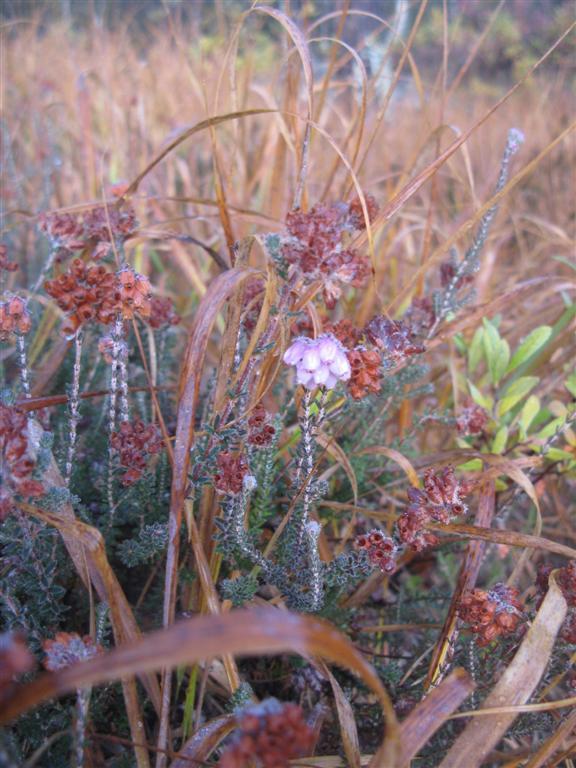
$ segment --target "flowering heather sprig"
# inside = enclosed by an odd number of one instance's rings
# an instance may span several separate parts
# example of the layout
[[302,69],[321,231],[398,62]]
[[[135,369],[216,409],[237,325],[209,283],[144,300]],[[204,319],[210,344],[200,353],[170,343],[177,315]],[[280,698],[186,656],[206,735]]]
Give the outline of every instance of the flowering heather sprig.
[[366,552],[371,565],[378,568],[384,573],[390,573],[394,571],[396,567],[396,559],[398,552],[398,546],[391,537],[385,535],[377,529],[374,529],[369,532],[356,537],[355,544],[358,549]]
[[340,295],[342,284],[361,286],[370,273],[369,262],[356,251],[346,247],[346,234],[359,228],[359,219],[355,206],[351,214],[351,206],[343,203],[330,204],[318,204],[306,213],[296,209],[287,215],[286,224],[287,234],[283,249],[283,254],[286,261],[297,266],[304,277],[309,280],[320,279],[323,283],[323,297],[328,308],[333,308]]
[[244,478],[249,474],[249,468],[246,459],[243,455],[235,455],[226,451],[220,453],[217,458],[217,472],[214,476],[214,483],[217,490],[223,493],[232,494],[240,494],[244,488]]
[[351,370],[351,376],[348,383],[348,388],[351,395],[356,400],[361,399],[370,393],[377,394],[381,389],[382,360],[380,354],[375,350],[371,350],[361,347],[357,347],[348,351],[347,355]]
[[171,326],[179,324],[182,318],[174,311],[173,302],[167,297],[152,296],[150,303],[150,311],[148,321],[149,325],[155,329],[165,328]]
[[62,332],[68,336],[73,336],[81,325],[89,321],[94,320],[104,325],[112,324],[116,316],[118,299],[116,288],[116,276],[101,265],[88,267],[79,259],[75,259],[71,264],[68,271],[55,279],[46,281],[44,286],[47,293],[56,301],[58,305],[68,316]]
[[517,628],[524,615],[522,605],[519,600],[519,590],[498,582],[490,591],[475,589],[463,596],[458,611],[461,619],[469,625],[472,632],[477,635],[476,642],[481,647],[486,646],[496,638],[513,634]]
[[433,521],[447,524],[455,517],[466,514],[467,508],[461,497],[468,492],[467,486],[456,479],[453,467],[449,466],[437,473],[433,468],[426,471],[423,481],[423,491],[412,487],[408,489],[408,498],[410,503],[397,522],[398,538],[418,552],[438,543],[437,537],[423,529],[427,523]]
[[388,357],[392,358],[396,363],[410,356],[423,353],[426,349],[418,343],[411,327],[402,321],[390,320],[379,314],[370,320],[365,328],[366,335],[371,343],[378,348]]
[[488,422],[488,413],[480,406],[474,403],[470,402],[463,409],[458,416],[456,424],[458,433],[463,436],[481,434],[485,428]]
[[34,658],[25,643],[24,637],[20,634],[12,632],[0,633],[0,688],[6,686],[15,676],[20,675],[30,670],[34,667]]
[[250,445],[254,445],[258,447],[263,447],[269,445],[274,438],[276,432],[274,428],[270,423],[270,416],[262,404],[258,403],[248,419],[248,425],[249,429],[247,441]]
[[290,760],[304,756],[311,751],[314,743],[314,732],[305,721],[302,708],[293,703],[283,703],[271,698],[259,704],[247,707],[238,716],[239,730],[234,736],[219,762],[219,768],[246,768],[253,761],[263,768],[288,768]]
[[46,657],[43,662],[44,667],[48,670],[55,671],[63,669],[78,662],[87,660],[94,657],[102,652],[102,648],[94,643],[90,636],[81,637],[76,633],[58,632],[53,639],[45,640],[42,645]]
[[163,446],[163,442],[156,426],[152,424],[146,425],[141,419],[133,422],[123,421],[120,425],[118,430],[110,436],[112,448],[118,452],[121,466],[127,470],[122,477],[122,484],[128,486],[138,481],[142,476],[146,468],[149,457],[160,452]]
[[71,252],[89,249],[90,258],[98,260],[110,254],[112,250],[111,234],[114,242],[121,243],[136,233],[137,227],[136,217],[132,206],[125,204],[119,207],[115,205],[106,207],[99,205],[80,213],[68,213],[50,212],[39,215],[39,228],[51,241],[53,247],[65,255]]
[[26,414],[16,408],[0,404],[0,520],[5,519],[16,507],[15,496],[36,497],[42,495],[45,491],[42,483],[32,478],[36,467],[36,461],[30,450],[30,439],[28,431],[28,420]]
[[13,334],[25,335],[31,330],[32,324],[31,317],[27,309],[25,299],[19,296],[15,295],[7,298],[4,302],[0,302],[0,339],[5,340]]
[[351,370],[344,347],[333,334],[324,334],[316,339],[300,337],[295,340],[285,353],[283,359],[286,364],[295,366],[297,373],[297,381],[307,389],[313,389],[317,386],[323,386],[327,389],[333,389],[339,381],[346,381],[350,378]]
[[4,244],[0,244],[0,271],[10,272],[14,272],[18,270],[18,263],[11,261],[8,257],[8,247]]

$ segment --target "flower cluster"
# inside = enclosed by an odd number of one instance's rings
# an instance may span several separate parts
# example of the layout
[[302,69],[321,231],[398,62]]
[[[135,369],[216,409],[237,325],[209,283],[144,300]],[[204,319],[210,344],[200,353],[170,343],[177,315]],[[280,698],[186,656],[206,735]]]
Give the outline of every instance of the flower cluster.
[[152,424],[146,425],[140,419],[133,422],[125,421],[121,423],[119,429],[111,435],[111,445],[118,452],[121,466],[127,470],[122,477],[122,485],[127,486],[132,485],[140,479],[145,471],[149,457],[160,452],[163,446],[163,442],[156,426]]
[[101,647],[95,644],[93,640],[88,636],[81,637],[76,633],[58,632],[53,639],[44,641],[42,644],[43,649],[46,656],[43,663],[46,669],[52,671],[60,670],[78,662],[90,659],[102,652]]
[[68,336],[73,336],[84,323],[93,320],[105,325],[112,323],[116,317],[118,299],[116,289],[116,279],[114,274],[101,265],[87,267],[81,259],[75,259],[71,264],[68,272],[62,274],[55,279],[46,281],[44,286],[46,291],[57,303],[60,308],[67,313],[67,319],[62,332]]
[[374,529],[368,533],[357,536],[355,542],[356,547],[365,552],[371,565],[378,568],[385,573],[390,573],[394,571],[396,567],[396,557],[398,553],[398,546],[391,537],[385,536],[380,530]]
[[359,346],[347,352],[347,356],[351,367],[351,374],[348,386],[349,391],[352,397],[357,400],[362,398],[371,393],[377,394],[380,390],[381,386],[381,376],[382,362],[380,354],[375,350],[365,349],[367,348]]
[[16,675],[20,675],[32,669],[34,665],[34,659],[26,645],[23,636],[19,634],[11,632],[0,634],[0,688],[4,688]]
[[[566,567],[559,569],[557,577],[557,582],[568,605],[568,613],[560,631],[561,638],[567,643],[576,644],[576,560],[572,560]],[[553,569],[551,566],[546,566],[539,569],[536,583],[542,599],[548,589],[548,585],[549,576]]]
[[[318,204],[306,213],[296,209],[289,213],[286,220],[287,235],[283,249],[283,255],[289,263],[297,265],[302,274],[308,279],[321,280],[323,284],[323,297],[328,308],[333,308],[341,293],[341,284],[360,286],[370,274],[369,262],[355,250],[347,247],[347,240],[352,232],[363,229],[365,224],[359,200],[352,203]],[[369,214],[373,217],[378,212],[374,199],[370,197]]]
[[500,636],[506,636],[514,633],[523,616],[522,605],[518,599],[519,593],[517,589],[498,582],[490,591],[474,589],[462,597],[458,611],[461,619],[469,625],[472,632],[477,636],[476,641],[478,645],[482,647],[487,645],[493,640]]
[[229,494],[238,494],[244,489],[244,478],[248,475],[249,469],[246,459],[243,455],[235,455],[226,451],[220,453],[217,458],[217,471],[214,477],[215,486],[218,491]]
[[28,422],[26,414],[16,408],[0,404],[0,520],[5,519],[15,508],[15,496],[30,497],[37,497],[44,493],[43,484],[33,478],[36,462],[30,451],[30,443],[28,431]]
[[220,760],[218,768],[246,768],[254,761],[263,768],[288,768],[290,760],[304,756],[312,750],[314,739],[314,732],[305,722],[302,708],[293,703],[282,703],[271,697],[259,704],[247,707],[238,716],[238,730]]
[[316,339],[301,337],[297,338],[287,350],[283,359],[286,364],[296,366],[297,381],[307,389],[313,389],[317,386],[323,386],[327,389],[333,389],[339,381],[347,381],[351,375],[351,368],[344,348],[337,338],[331,334],[324,334]]
[[470,401],[460,413],[457,419],[457,430],[459,434],[463,436],[481,434],[485,428],[488,422],[488,413],[480,406]]
[[423,481],[423,491],[412,487],[408,489],[409,504],[400,517],[397,523],[397,529],[399,538],[413,549],[419,552],[439,542],[436,536],[424,530],[427,523],[432,522],[448,523],[454,517],[466,514],[467,508],[461,497],[468,492],[467,486],[456,479],[453,467],[449,466],[438,473],[433,469],[426,470]]
[[106,206],[100,205],[79,213],[48,212],[39,216],[39,228],[51,241],[53,245],[63,255],[88,249],[89,257],[98,260],[107,256],[112,252],[112,242],[121,243],[135,234],[137,227],[135,212],[129,204]]
[[256,326],[263,302],[262,298],[264,290],[264,281],[260,279],[252,279],[247,281],[244,291],[243,298],[243,324],[246,332],[251,333]]
[[4,340],[8,338],[11,334],[15,333],[24,335],[30,331],[32,324],[31,317],[27,309],[25,300],[19,296],[10,296],[6,301],[0,303],[0,338]]
[[274,437],[275,433],[275,429],[269,422],[269,415],[262,404],[259,402],[252,412],[248,419],[248,425],[249,429],[248,436],[248,443],[259,447],[263,447],[270,444]]
[[[349,205],[349,211],[348,213],[350,225],[355,229],[359,231],[366,229],[366,224],[360,199],[358,196],[353,199]],[[365,194],[366,209],[367,207],[369,221],[372,223],[378,214],[379,210],[379,207],[373,195],[369,194]]]
[[125,319],[130,320],[137,314],[145,318],[149,317],[151,309],[150,295],[151,289],[148,278],[136,272],[130,267],[124,267],[117,275],[117,300],[118,308]]
[[175,312],[173,303],[169,298],[165,297],[153,296],[150,301],[150,310],[148,320],[149,325],[155,329],[159,329],[179,324],[181,320],[180,316]]
[[412,301],[410,306],[403,316],[402,321],[409,327],[413,339],[425,338],[433,327],[436,321],[436,315],[433,302],[429,297],[415,297]]
[[396,363],[409,356],[423,353],[425,350],[423,346],[417,342],[415,334],[410,325],[400,320],[390,320],[381,315],[377,315],[368,322],[365,328],[365,332],[370,342]]
[[94,320],[104,325],[112,324],[119,312],[126,319],[132,319],[136,313],[148,318],[150,311],[150,285],[148,279],[128,267],[124,268],[116,275],[101,265],[88,266],[80,259],[74,259],[67,272],[54,279],[45,282],[45,290],[67,314],[67,319],[62,332],[67,336],[73,336],[84,323]]
[[18,271],[18,263],[11,261],[8,257],[8,247],[4,244],[0,244],[0,271],[13,272]]

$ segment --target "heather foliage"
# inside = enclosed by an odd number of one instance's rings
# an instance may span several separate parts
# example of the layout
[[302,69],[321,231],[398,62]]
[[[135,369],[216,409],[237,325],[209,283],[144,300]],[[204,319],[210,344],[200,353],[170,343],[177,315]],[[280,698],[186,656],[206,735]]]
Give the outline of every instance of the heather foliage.
[[[570,78],[558,42],[552,80],[549,57],[492,100],[481,89],[482,42],[508,18],[495,4],[484,20],[486,34],[467,59],[459,51],[479,16],[460,3],[439,22],[438,8],[398,1],[388,23],[360,12],[353,1],[320,18],[318,9],[269,3],[188,10],[161,6],[168,18],[154,26],[143,11],[139,30],[98,28],[98,16],[74,30],[38,15],[5,34],[11,74],[3,150],[7,170],[0,268],[0,720],[0,765],[181,767],[190,764],[276,768],[290,764],[359,765],[363,753],[373,767],[454,766],[484,720],[495,746],[482,765],[501,766],[513,741],[519,766],[538,745],[546,759],[567,754],[554,707],[574,704],[573,654],[576,641],[576,554],[573,523],[576,471],[575,281],[570,257],[574,222],[567,205],[569,130],[562,106]],[[457,715],[482,708],[483,701],[538,706],[491,724],[488,715],[464,721]],[[525,653],[536,659],[523,679],[507,679]],[[64,32],[82,76],[58,52]],[[34,120],[22,127],[17,114],[32,103]],[[451,38],[456,46],[455,72],[449,67]]]

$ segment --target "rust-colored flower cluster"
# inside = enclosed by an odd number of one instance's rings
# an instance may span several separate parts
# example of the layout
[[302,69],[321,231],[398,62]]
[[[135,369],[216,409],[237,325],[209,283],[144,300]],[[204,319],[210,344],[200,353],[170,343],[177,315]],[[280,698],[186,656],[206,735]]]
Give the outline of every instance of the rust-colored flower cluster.
[[[323,297],[327,308],[333,308],[341,293],[341,286],[346,283],[356,287],[363,284],[370,272],[369,262],[355,250],[347,246],[352,232],[364,228],[364,218],[358,214],[359,200],[352,203],[318,204],[306,213],[296,209],[289,213],[286,220],[287,235],[283,249],[284,256],[289,263],[297,265],[302,273],[309,279],[320,279],[323,283]],[[374,199],[370,197],[369,211],[373,217],[378,212]]]
[[[349,205],[349,211],[348,213],[350,225],[356,230],[360,231],[366,229],[366,224],[360,199],[358,196],[353,199]],[[369,194],[364,195],[370,223],[374,221],[379,211],[379,206],[373,195]]]
[[4,244],[0,244],[0,271],[10,272],[14,272],[18,270],[18,264],[10,260],[8,256],[8,247]]
[[438,472],[432,468],[426,471],[423,481],[423,489],[409,488],[408,493],[409,504],[400,517],[397,523],[397,529],[399,538],[413,549],[419,552],[438,543],[437,537],[424,529],[427,523],[432,522],[448,523],[455,517],[466,514],[467,508],[462,498],[468,491],[467,486],[456,479],[453,467],[449,466]]
[[41,496],[45,492],[42,483],[32,477],[36,466],[36,461],[31,452],[28,431],[28,423],[26,414],[16,408],[0,404],[0,520],[4,519],[16,508],[15,497],[20,496],[24,498]]
[[181,320],[180,316],[175,312],[173,302],[167,297],[153,296],[150,301],[150,311],[148,321],[149,325],[155,329],[160,329],[179,324]]
[[349,319],[343,319],[334,323],[324,323],[324,329],[325,331],[334,335],[346,348],[351,349],[358,345],[360,343],[362,336],[362,331],[355,326]]
[[356,537],[355,544],[358,549],[365,551],[372,566],[379,568],[383,573],[390,573],[394,571],[396,567],[396,557],[398,553],[398,547],[392,538],[383,534],[380,530],[374,529],[369,532]]
[[[557,577],[557,582],[568,605],[568,613],[562,626],[560,632],[560,637],[566,642],[572,644],[576,644],[576,560],[572,560],[567,566],[558,570]],[[536,584],[540,594],[540,603],[548,589],[549,583],[549,576],[553,569],[550,565],[539,568]]]
[[32,320],[26,306],[26,301],[20,296],[15,295],[8,298],[3,302],[0,302],[0,339],[5,340],[14,333],[25,335],[29,332],[32,326]]
[[238,731],[219,761],[219,768],[246,768],[254,762],[263,768],[288,768],[290,760],[305,756],[312,750],[314,742],[314,731],[307,725],[301,707],[293,703],[282,703],[274,699],[268,699],[259,704],[247,707],[238,717]]
[[347,352],[347,356],[351,369],[351,374],[348,384],[348,389],[352,397],[357,400],[362,398],[371,393],[375,394],[379,392],[381,387],[381,372],[382,364],[381,355],[375,350],[359,346]]
[[490,591],[475,589],[463,595],[458,611],[461,619],[469,625],[471,630],[476,636],[476,643],[482,647],[487,645],[496,638],[513,634],[524,616],[523,607],[519,599],[519,590],[498,582]]
[[217,458],[217,471],[214,477],[214,481],[216,489],[221,492],[231,494],[238,494],[243,490],[244,478],[249,473],[249,468],[245,457],[241,454],[235,455],[227,451],[220,453]]
[[148,279],[128,267],[124,268],[116,275],[101,265],[87,265],[80,259],[74,259],[71,264],[68,271],[53,279],[45,282],[45,290],[67,314],[67,319],[62,332],[67,336],[73,336],[84,323],[94,320],[104,325],[112,324],[119,312],[126,319],[131,319],[136,313],[148,318],[150,311],[150,285]]
[[263,303],[264,281],[260,279],[252,279],[247,281],[244,291],[243,298],[243,324],[247,333],[251,333],[255,329]]
[[84,323],[93,320],[105,325],[112,323],[116,317],[118,300],[116,288],[116,276],[101,265],[95,266],[87,266],[81,259],[75,259],[71,264],[68,271],[54,279],[46,281],[44,285],[46,291],[57,303],[60,308],[67,313],[67,319],[62,332],[68,336],[73,336]]
[[436,315],[433,302],[429,297],[415,297],[402,319],[405,324],[409,327],[412,338],[415,339],[425,338],[436,322]]
[[390,358],[396,363],[407,357],[423,353],[426,349],[417,342],[415,334],[409,324],[399,320],[390,320],[381,315],[377,315],[370,320],[366,326],[365,332],[370,342],[382,351],[386,357]]
[[81,637],[76,633],[58,632],[54,638],[43,642],[42,646],[45,654],[45,658],[43,664],[46,669],[52,671],[56,671],[70,666],[78,662],[90,659],[102,652],[102,648],[94,642],[90,636]]
[[26,645],[24,638],[21,634],[12,632],[0,633],[0,689],[8,685],[16,675],[20,675],[32,669],[34,665],[34,658]]
[[39,228],[51,241],[63,257],[72,252],[81,252],[86,250],[88,256],[96,260],[104,258],[112,252],[112,242],[120,243],[134,235],[137,229],[137,223],[134,209],[128,204],[107,206],[99,205],[82,212],[73,213],[50,212],[39,215]]
[[269,445],[273,439],[275,434],[275,429],[270,423],[270,416],[262,404],[259,402],[252,412],[248,419],[248,425],[249,429],[248,438],[248,443],[259,447],[263,447]]
[[485,428],[488,422],[488,413],[480,406],[472,402],[468,402],[465,406],[457,418],[457,430],[459,434],[463,436],[481,434]]
[[146,425],[142,420],[136,420],[132,422],[125,421],[121,423],[118,430],[111,435],[111,445],[118,452],[121,466],[126,470],[122,477],[122,485],[130,486],[139,480],[146,469],[149,457],[160,452],[163,446],[163,441],[156,426],[152,424]]

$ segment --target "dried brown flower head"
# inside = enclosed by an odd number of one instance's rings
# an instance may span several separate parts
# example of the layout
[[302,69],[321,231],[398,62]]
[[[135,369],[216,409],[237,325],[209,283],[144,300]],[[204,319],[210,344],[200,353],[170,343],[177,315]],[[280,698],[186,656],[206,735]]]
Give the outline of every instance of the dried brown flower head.
[[367,395],[372,393],[376,394],[380,391],[381,383],[381,374],[382,362],[380,354],[375,350],[370,350],[360,347],[347,351],[347,355],[351,368],[351,374],[348,384],[348,389],[353,398],[357,400],[361,399]]
[[219,453],[217,460],[217,472],[214,476],[214,482],[217,490],[224,493],[237,494],[241,492],[243,488],[244,478],[248,473],[249,469],[246,459],[243,455],[234,455],[228,451]]
[[76,633],[58,632],[53,639],[47,640],[42,643],[43,650],[46,656],[43,663],[44,667],[48,670],[53,671],[61,670],[78,662],[90,659],[102,652],[102,648],[94,643],[90,636],[81,637]]
[[522,605],[519,600],[519,590],[498,582],[490,591],[474,589],[463,596],[458,611],[461,619],[469,625],[472,632],[477,636],[476,641],[479,646],[486,646],[496,638],[513,634],[517,628],[524,615]]
[[124,319],[131,320],[136,315],[140,315],[146,319],[150,316],[151,305],[150,298],[151,289],[148,278],[136,272],[130,267],[124,267],[117,275],[117,293],[118,307]]
[[472,402],[468,402],[457,418],[457,430],[459,434],[464,436],[469,435],[474,435],[482,433],[488,422],[488,413],[480,406]]
[[127,470],[122,477],[122,484],[126,486],[131,485],[140,479],[146,469],[149,457],[160,452],[163,446],[163,441],[156,426],[152,424],[147,425],[139,419],[132,422],[125,421],[121,423],[119,429],[111,435],[111,445],[118,452],[121,466]]
[[8,259],[8,247],[4,244],[0,244],[0,271],[13,272],[18,271],[18,264]]
[[[349,220],[352,227],[357,230],[363,230],[366,228],[366,224],[363,211],[359,197],[357,195],[351,202],[349,206]],[[368,193],[364,195],[370,223],[374,221],[379,211],[379,206],[374,197],[374,196]]]
[[425,352],[425,348],[417,342],[415,334],[410,327],[402,321],[389,320],[380,314],[371,319],[365,328],[365,332],[370,342],[377,347],[387,356],[398,362],[407,357]]
[[163,328],[179,324],[181,320],[180,316],[175,312],[173,303],[170,298],[165,297],[153,296],[150,301],[150,314],[148,320],[151,327],[155,329]]
[[394,571],[396,567],[396,557],[398,553],[398,547],[392,538],[387,536],[377,529],[374,529],[366,534],[362,534],[356,537],[355,544],[358,549],[365,551],[372,566],[378,568],[385,573],[390,573]]
[[26,306],[26,300],[19,296],[15,295],[10,297],[5,301],[0,303],[0,339],[4,340],[15,333],[24,335],[28,333],[32,326],[32,320]]
[[248,434],[248,443],[259,447],[263,447],[270,444],[274,437],[275,433],[275,429],[270,423],[270,416],[262,404],[260,402],[253,410],[248,420],[249,433]]
[[238,730],[220,760],[218,768],[248,768],[252,761],[263,768],[288,768],[290,760],[304,756],[312,750],[314,739],[314,732],[305,722],[302,708],[293,703],[282,703],[274,699],[268,699],[259,704],[247,707],[238,717]]
[[360,329],[356,328],[350,320],[346,319],[343,319],[335,323],[324,323],[324,332],[333,334],[344,346],[350,349],[358,345],[361,339],[362,333]]
[[41,496],[44,492],[44,488],[41,482],[32,478],[36,467],[36,460],[31,451],[30,440],[28,430],[28,420],[26,414],[16,408],[0,404],[0,520],[5,519],[16,507],[15,497],[20,496],[24,498]]

